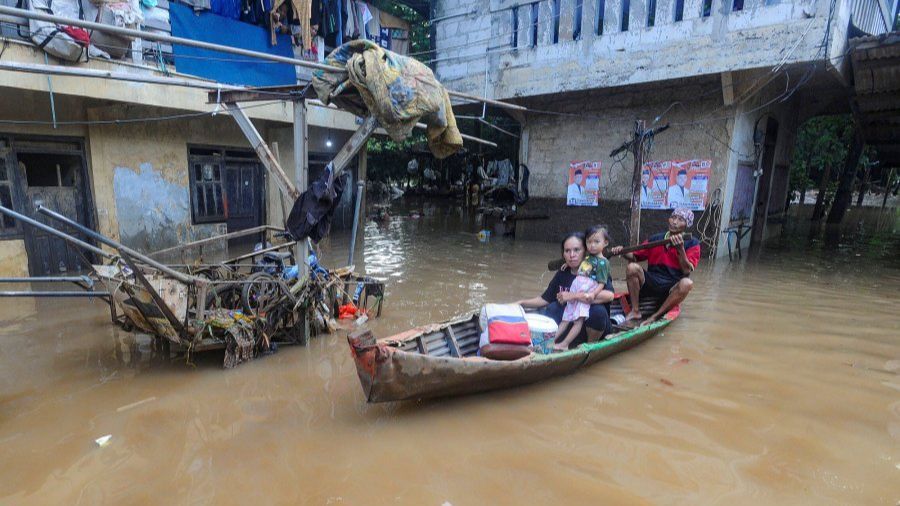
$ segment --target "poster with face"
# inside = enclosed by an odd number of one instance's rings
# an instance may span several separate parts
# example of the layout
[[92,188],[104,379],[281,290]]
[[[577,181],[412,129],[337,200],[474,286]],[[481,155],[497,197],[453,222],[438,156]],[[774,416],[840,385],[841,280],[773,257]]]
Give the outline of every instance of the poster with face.
[[[695,159],[687,160],[668,160],[648,162],[644,164],[644,168],[642,172],[641,209],[672,209],[678,207],[686,207],[696,211],[701,211],[705,209],[707,202],[709,181],[711,170],[711,160]],[[645,190],[645,182],[649,178],[650,188]]]
[[666,209],[665,200],[668,185],[671,165],[671,161],[654,161],[645,163],[642,169],[640,195],[642,209]]
[[600,162],[596,161],[571,161],[569,166],[567,192],[566,201],[568,206],[598,206],[599,200],[600,166]]

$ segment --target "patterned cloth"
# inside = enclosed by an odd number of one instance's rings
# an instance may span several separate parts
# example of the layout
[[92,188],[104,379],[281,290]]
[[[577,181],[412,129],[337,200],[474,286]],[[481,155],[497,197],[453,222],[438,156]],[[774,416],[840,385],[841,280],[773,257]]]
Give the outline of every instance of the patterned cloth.
[[444,158],[459,151],[462,147],[462,138],[458,129],[447,92],[427,66],[415,59],[399,55],[383,48],[369,40],[354,40],[338,47],[325,59],[327,64],[348,70],[350,87],[334,97],[330,97],[339,87],[344,86],[345,75],[333,72],[318,70],[314,73],[312,84],[320,100],[327,105],[332,102],[340,108],[362,117],[373,115],[394,140],[399,142],[408,137],[417,122],[421,121],[427,124],[428,146],[436,158]]
[[579,267],[579,276],[589,276],[595,283],[605,282],[609,275],[609,264],[608,259],[592,255],[588,255]]

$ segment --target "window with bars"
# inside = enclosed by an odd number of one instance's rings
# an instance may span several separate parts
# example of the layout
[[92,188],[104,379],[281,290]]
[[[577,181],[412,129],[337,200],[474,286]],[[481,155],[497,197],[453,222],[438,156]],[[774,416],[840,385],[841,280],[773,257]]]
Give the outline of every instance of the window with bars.
[[517,48],[518,46],[519,17],[519,13],[518,6],[513,6],[511,9],[511,23],[512,21],[511,46],[513,48]]
[[552,18],[553,22],[552,43],[554,44],[558,43],[559,39],[560,21],[560,0],[552,0]]
[[651,27],[655,26],[655,20],[656,16],[657,4],[656,0],[648,0],[647,26]]
[[595,32],[596,35],[602,35],[604,30],[605,8],[605,0],[597,0]]
[[711,14],[712,4],[712,0],[704,0],[702,1],[701,10],[701,17],[709,17]]
[[575,7],[573,25],[573,40],[579,40],[581,37],[582,28],[583,20],[582,22],[583,12],[583,2],[586,0],[575,0]]
[[684,0],[675,0],[674,21],[679,22],[683,20],[684,4]]
[[226,221],[227,209],[223,188],[222,163],[213,159],[194,159],[191,163],[191,189],[193,222],[198,223],[209,223]]
[[622,12],[620,22],[620,31],[624,32],[628,31],[629,27],[630,7],[630,0],[622,0]]

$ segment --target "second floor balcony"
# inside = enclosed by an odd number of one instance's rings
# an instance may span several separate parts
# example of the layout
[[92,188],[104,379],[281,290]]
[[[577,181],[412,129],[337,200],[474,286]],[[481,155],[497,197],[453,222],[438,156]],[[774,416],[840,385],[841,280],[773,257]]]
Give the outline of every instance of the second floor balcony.
[[863,34],[887,33],[897,0],[792,1],[754,0],[477,0],[468,2],[439,1],[436,11],[435,61],[438,77],[454,89],[484,92],[502,99],[645,83],[808,62],[819,62],[842,75],[848,37]]

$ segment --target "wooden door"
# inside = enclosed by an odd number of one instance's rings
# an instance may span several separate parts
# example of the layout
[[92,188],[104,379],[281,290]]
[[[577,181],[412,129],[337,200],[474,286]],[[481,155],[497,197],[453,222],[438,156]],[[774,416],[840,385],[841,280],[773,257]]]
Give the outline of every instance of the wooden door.
[[[37,208],[42,205],[84,225],[88,225],[85,201],[85,171],[83,155],[75,154],[16,152],[18,175],[24,191],[23,211],[26,215],[85,241],[83,235],[37,212]],[[47,232],[26,225],[24,229],[24,238],[31,276],[43,276],[69,274],[87,269],[92,257],[86,252]]]
[[[255,162],[229,161],[225,163],[225,193],[227,205],[226,216],[227,229],[229,233],[259,226],[264,224],[264,180],[260,164]],[[250,248],[261,239],[262,234],[235,239],[229,242],[229,251],[235,251]]]

